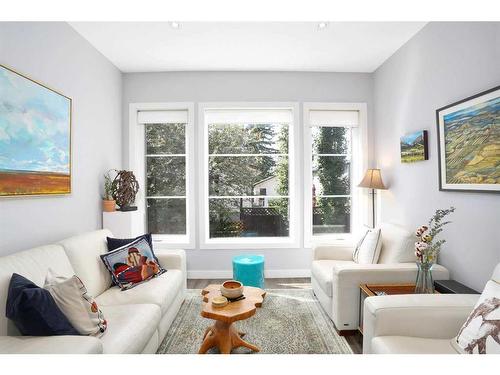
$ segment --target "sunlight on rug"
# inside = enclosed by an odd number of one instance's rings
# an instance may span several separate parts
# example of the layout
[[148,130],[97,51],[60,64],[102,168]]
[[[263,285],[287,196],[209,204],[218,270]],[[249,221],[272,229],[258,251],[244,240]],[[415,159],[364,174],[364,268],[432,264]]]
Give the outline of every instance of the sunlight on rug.
[[[245,340],[258,346],[261,350],[260,354],[353,354],[344,337],[339,336],[334,327],[333,323],[323,310],[311,289],[302,289],[268,289],[262,308],[259,308],[254,316],[246,320],[235,323],[240,331],[246,332]],[[158,350],[157,354],[190,354],[197,353],[202,341],[203,333],[208,326],[212,325],[213,321],[200,316],[202,300],[201,295],[201,290],[188,290],[187,297]],[[252,353],[248,348],[238,348],[232,353]],[[218,353],[218,349],[211,349],[208,353]]]

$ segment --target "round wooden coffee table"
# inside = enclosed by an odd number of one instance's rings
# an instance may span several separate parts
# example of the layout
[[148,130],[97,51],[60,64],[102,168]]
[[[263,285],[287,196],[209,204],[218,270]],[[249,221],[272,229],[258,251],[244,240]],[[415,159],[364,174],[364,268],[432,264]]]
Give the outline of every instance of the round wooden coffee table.
[[200,316],[215,320],[214,324],[206,330],[203,338],[203,342],[199,350],[199,354],[203,354],[213,347],[218,347],[221,353],[225,354],[229,354],[233,348],[242,347],[246,347],[254,351],[258,352],[259,348],[241,339],[245,334],[237,330],[233,323],[237,321],[246,319],[254,315],[257,307],[261,307],[266,292],[261,289],[253,287],[244,287],[244,293],[245,299],[229,303],[226,307],[219,308],[213,307],[211,302],[213,297],[220,296],[220,285],[210,285],[202,290],[203,302],[203,307]]

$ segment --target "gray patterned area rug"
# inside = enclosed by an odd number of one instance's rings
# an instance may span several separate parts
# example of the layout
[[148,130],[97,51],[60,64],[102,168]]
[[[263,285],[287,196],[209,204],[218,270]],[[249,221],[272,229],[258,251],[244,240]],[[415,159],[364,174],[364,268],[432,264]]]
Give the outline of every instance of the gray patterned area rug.
[[[254,316],[246,320],[235,323],[240,331],[246,332],[245,340],[258,346],[263,354],[353,354],[344,337],[338,335],[332,322],[323,310],[311,289],[269,289],[267,293],[262,307],[258,309]],[[188,290],[187,297],[158,350],[157,354],[190,354],[197,353],[202,342],[203,333],[208,326],[212,325],[213,321],[200,316],[202,300],[201,290]],[[239,354],[252,353],[249,349],[242,347],[232,351]],[[218,353],[218,349],[213,348],[208,353]]]

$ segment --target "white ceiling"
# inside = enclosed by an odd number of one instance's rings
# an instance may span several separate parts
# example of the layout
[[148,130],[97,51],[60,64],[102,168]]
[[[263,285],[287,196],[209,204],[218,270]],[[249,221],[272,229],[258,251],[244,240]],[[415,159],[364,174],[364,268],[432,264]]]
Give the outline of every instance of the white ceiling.
[[123,72],[184,71],[310,71],[333,72],[372,72],[424,26],[425,22],[331,22],[322,30],[316,22],[181,22],[178,29],[173,28],[170,22],[73,22],[69,24],[75,29]]

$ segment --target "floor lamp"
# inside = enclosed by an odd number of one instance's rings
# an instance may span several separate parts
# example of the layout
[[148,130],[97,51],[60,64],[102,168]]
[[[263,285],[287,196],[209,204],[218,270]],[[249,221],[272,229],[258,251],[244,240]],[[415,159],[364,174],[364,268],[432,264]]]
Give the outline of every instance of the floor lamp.
[[375,194],[376,194],[375,190],[385,190],[387,189],[382,181],[380,169],[368,169],[365,174],[362,180],[357,187],[362,187],[371,189],[372,201],[372,228],[375,228]]

